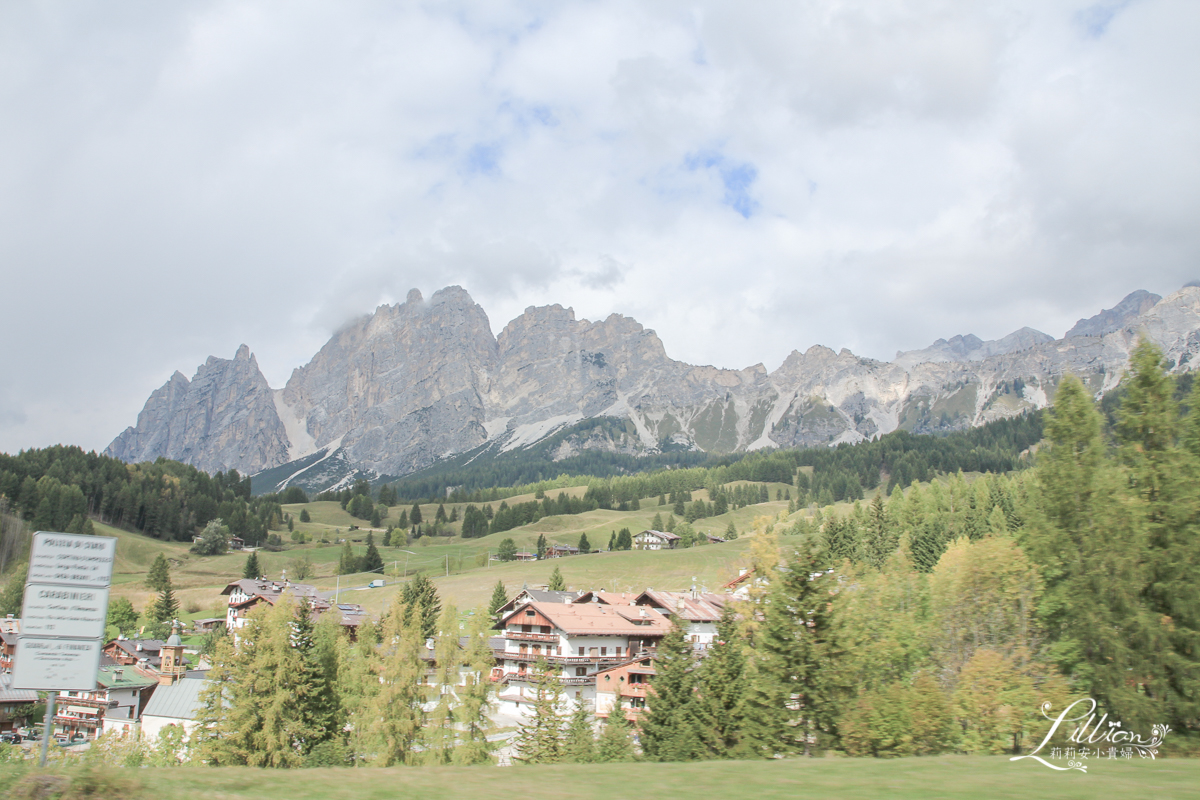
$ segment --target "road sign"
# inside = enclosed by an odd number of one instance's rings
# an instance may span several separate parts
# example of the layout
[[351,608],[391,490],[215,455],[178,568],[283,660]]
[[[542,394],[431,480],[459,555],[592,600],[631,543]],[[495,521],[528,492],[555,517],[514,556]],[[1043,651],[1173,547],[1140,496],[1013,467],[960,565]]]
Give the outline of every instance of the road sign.
[[13,673],[12,688],[55,690],[96,691],[97,679],[102,643],[102,639],[64,638],[27,635],[23,633],[20,638]]
[[34,533],[27,583],[43,583],[83,587],[106,588],[110,585],[112,570],[116,552],[117,538],[45,532]]
[[28,583],[25,589],[21,629],[23,634],[63,637],[98,639],[103,637],[105,632],[109,589],[84,588],[33,583]]

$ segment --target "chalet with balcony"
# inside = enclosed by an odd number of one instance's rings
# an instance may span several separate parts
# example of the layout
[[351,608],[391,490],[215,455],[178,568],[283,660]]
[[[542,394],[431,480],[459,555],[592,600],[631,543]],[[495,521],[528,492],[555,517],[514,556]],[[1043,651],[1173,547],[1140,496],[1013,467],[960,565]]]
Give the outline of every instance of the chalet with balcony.
[[144,674],[135,667],[109,664],[101,667],[97,675],[97,687],[90,691],[58,691],[54,720],[56,732],[93,739],[101,733],[111,730],[132,732],[152,694],[159,683],[158,679]]
[[654,660],[651,655],[643,655],[597,673],[596,678],[596,690],[595,713],[597,717],[607,718],[614,713],[622,713],[627,721],[636,722],[646,708],[647,690],[655,675]]
[[522,605],[501,618],[494,629],[502,632],[504,647],[495,649],[496,663],[491,679],[508,685],[497,694],[502,707],[510,704],[514,711],[535,700],[533,664],[543,659],[562,682],[568,701],[595,701],[596,674],[643,652],[653,650],[669,629],[670,621],[654,608],[590,603],[532,603]]
[[553,544],[548,547],[545,554],[545,558],[555,558],[580,554],[579,547],[561,544]]
[[634,549],[645,550],[655,550],[674,549],[680,540],[679,536],[670,532],[651,530],[644,530],[634,536],[633,543]]
[[693,588],[690,592],[668,592],[649,589],[637,596],[634,604],[653,608],[668,617],[680,627],[696,649],[706,649],[713,641],[725,606],[730,597],[722,594],[700,592]]

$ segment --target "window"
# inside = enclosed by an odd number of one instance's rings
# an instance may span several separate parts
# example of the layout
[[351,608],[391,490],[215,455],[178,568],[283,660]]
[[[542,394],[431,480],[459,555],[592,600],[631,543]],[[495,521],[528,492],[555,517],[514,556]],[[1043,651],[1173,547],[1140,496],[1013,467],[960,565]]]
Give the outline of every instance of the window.
[[575,675],[579,677],[583,677],[587,675],[587,667],[576,667]]
[[522,624],[521,629],[523,633],[527,633],[531,632],[532,628],[532,626],[527,624]]
[[532,609],[527,609],[525,613],[527,617],[531,617],[535,616],[535,611]]
[[562,648],[563,647],[559,646],[556,649],[556,655],[561,656],[562,654]]
[[600,655],[602,656],[606,656],[607,654],[607,647],[602,646],[600,649]]
[[622,654],[622,646],[618,646],[614,648],[614,652],[615,656],[620,657]]
[[585,654],[585,647],[581,646],[578,649],[578,655],[580,656],[584,656]]
[[541,626],[541,632],[544,634],[551,634],[552,630],[550,626]]

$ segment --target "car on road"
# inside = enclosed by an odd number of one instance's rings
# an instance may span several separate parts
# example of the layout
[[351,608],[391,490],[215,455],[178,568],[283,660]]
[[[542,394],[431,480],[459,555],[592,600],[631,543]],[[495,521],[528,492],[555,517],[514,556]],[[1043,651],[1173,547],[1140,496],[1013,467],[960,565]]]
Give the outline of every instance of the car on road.
[[23,740],[23,738],[19,732],[11,731],[0,734],[0,743],[9,744],[20,744]]
[[377,579],[371,581],[368,585],[369,588],[380,588],[385,585],[385,581],[381,579]]

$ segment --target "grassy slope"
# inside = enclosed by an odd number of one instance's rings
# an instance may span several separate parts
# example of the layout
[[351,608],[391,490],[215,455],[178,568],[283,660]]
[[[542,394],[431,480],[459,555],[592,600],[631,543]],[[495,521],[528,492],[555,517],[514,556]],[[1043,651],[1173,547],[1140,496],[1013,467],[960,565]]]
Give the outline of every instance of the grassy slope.
[[[757,517],[778,515],[788,504],[774,500],[694,523],[697,531],[721,535],[731,520],[743,535],[738,541],[695,548],[688,551],[603,553],[546,562],[502,564],[488,561],[504,538],[513,538],[519,550],[534,551],[538,535],[545,535],[549,542],[576,545],[585,533],[593,549],[607,549],[610,535],[626,526],[635,533],[649,527],[656,512],[666,518],[672,508],[657,505],[657,498],[644,498],[638,511],[597,510],[578,515],[546,518],[528,526],[476,539],[424,537],[401,547],[379,547],[387,566],[388,588],[350,592],[341,599],[361,603],[374,613],[383,610],[396,590],[393,570],[410,575],[421,569],[434,576],[444,599],[464,610],[486,603],[496,580],[503,580],[511,593],[524,584],[544,584],[557,564],[572,588],[602,588],[619,591],[640,591],[649,586],[665,589],[684,589],[696,582],[713,590],[736,575],[738,567],[746,565],[747,538]],[[158,552],[168,557],[183,619],[223,614],[222,587],[240,576],[247,555],[239,553],[203,558],[189,552],[188,543],[164,542],[97,523],[97,533],[119,538],[112,597],[128,597],[140,611],[153,601],[153,595],[141,582]],[[355,555],[365,553],[366,523],[349,515],[335,502],[315,502],[284,507],[298,521],[301,509],[308,509],[312,522],[296,524],[296,529],[311,536],[312,542],[276,553],[258,552],[264,574],[277,579],[285,569],[294,577],[297,560],[307,557],[315,571],[307,580],[323,588],[363,586],[378,574],[335,577],[342,547],[338,538],[350,539]],[[433,520],[437,505],[422,504],[423,517]],[[510,505],[535,499],[529,494],[506,499]],[[392,507],[390,520],[412,506]],[[584,486],[561,490],[582,497]],[[786,487],[782,484],[768,484],[771,495]],[[708,499],[704,491],[693,492],[694,499]],[[381,529],[374,535],[378,546],[383,538]],[[460,519],[466,504],[457,504],[457,508]],[[498,501],[480,505],[500,506]],[[288,531],[279,532],[287,541]]]
[[243,798],[286,797],[292,800],[351,798],[362,800],[408,797],[436,800],[493,796],[502,785],[501,794],[517,794],[525,800],[568,800],[572,798],[651,798],[655,800],[715,798],[875,800],[881,798],[934,800],[979,798],[989,800],[1012,797],[1075,800],[1124,797],[1193,798],[1200,783],[1200,761],[1174,760],[1093,761],[1087,774],[1054,771],[1030,761],[1013,763],[1002,757],[947,757],[892,759],[798,759],[770,762],[706,762],[690,764],[620,764],[520,766],[498,773],[495,767],[443,767],[341,770],[330,769],[286,770],[180,768],[139,770],[136,775],[150,796],[169,798],[204,797],[213,800]]

